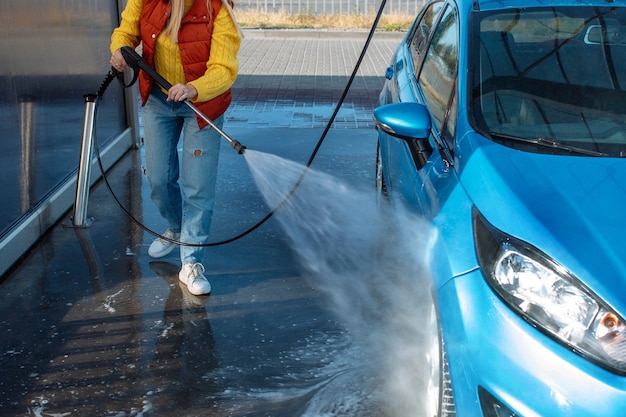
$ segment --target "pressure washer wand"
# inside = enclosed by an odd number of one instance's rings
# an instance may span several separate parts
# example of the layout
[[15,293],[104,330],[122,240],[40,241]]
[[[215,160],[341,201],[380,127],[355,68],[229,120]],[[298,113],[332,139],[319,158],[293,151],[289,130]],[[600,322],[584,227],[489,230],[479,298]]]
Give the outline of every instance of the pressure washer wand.
[[[144,70],[158,85],[167,90],[168,90],[173,86],[168,81],[146,63],[137,52],[128,46],[121,47],[121,52],[128,65],[136,71],[140,69]],[[221,129],[210,119],[188,100],[184,100],[185,104],[229,142],[234,149],[240,154],[243,154],[246,147],[236,140],[232,138]]]
[[238,141],[232,138],[221,129],[214,124],[212,120],[211,120],[204,114],[191,102],[187,100],[184,100],[184,103],[200,117],[228,141],[235,150],[241,155],[247,147],[243,145]]

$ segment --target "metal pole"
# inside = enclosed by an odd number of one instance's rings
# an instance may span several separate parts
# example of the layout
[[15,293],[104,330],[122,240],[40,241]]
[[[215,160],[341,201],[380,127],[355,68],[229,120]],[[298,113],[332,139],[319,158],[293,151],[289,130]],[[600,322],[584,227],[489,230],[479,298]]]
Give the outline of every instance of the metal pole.
[[85,99],[85,112],[83,133],[77,183],[73,217],[73,226],[78,227],[88,227],[87,220],[88,192],[89,193],[93,140],[94,126],[95,108],[97,96],[93,94],[84,95]]
[[227,134],[221,129],[210,119],[204,114],[194,105],[188,100],[183,101],[188,107],[208,124],[212,128],[218,132],[222,137],[226,139],[235,150],[240,154],[242,154],[246,148],[246,147],[236,140],[231,137]]
[[20,121],[21,155],[20,186],[21,206],[22,212],[26,212],[33,204],[33,195],[32,191],[33,181],[34,147],[33,121],[34,105],[33,99],[29,97],[20,98]]

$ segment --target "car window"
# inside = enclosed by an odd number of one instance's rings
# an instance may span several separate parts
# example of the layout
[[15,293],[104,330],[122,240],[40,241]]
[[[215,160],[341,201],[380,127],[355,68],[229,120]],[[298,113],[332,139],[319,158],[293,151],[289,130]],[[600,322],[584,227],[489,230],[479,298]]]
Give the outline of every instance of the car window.
[[505,145],[530,151],[571,154],[573,150],[582,155],[595,155],[621,156],[626,155],[626,80],[626,7],[552,7],[519,9],[476,13],[474,33],[469,68],[474,71],[470,112],[476,129]]
[[[432,41],[419,76],[419,83],[422,93],[431,113],[434,125],[441,131],[447,114],[456,115],[456,112],[449,112],[451,101],[455,87],[458,64],[459,39],[458,34],[458,20],[453,8],[448,6],[432,37]],[[451,120],[446,123],[447,130],[453,129],[455,120]]]
[[435,2],[427,7],[420,20],[415,26],[409,45],[410,47],[410,51],[416,73],[419,71],[422,61],[427,49],[429,36],[434,23],[444,3],[442,2]]

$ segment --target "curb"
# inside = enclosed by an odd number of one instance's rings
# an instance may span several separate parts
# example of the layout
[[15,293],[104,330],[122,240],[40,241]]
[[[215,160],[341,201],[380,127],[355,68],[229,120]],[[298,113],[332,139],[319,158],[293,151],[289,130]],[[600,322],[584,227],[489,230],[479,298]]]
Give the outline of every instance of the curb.
[[[268,29],[242,28],[245,39],[338,39],[357,40],[366,39],[369,33],[369,30],[336,30],[314,29]],[[392,32],[380,31],[376,31],[374,35],[373,39],[398,40],[402,40],[406,35],[405,31]]]

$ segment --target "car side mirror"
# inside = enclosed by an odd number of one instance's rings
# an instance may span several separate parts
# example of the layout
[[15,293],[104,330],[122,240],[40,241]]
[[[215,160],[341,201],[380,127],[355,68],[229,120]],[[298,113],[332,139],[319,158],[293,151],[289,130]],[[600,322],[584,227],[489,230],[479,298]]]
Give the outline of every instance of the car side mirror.
[[421,169],[427,162],[433,150],[428,140],[430,135],[431,127],[431,119],[428,111],[424,105],[416,103],[395,103],[379,107],[374,110],[374,118],[377,128],[392,136],[403,140],[407,143],[417,169]]
[[378,107],[374,111],[374,120],[378,128],[388,134],[397,138],[410,141],[424,139],[429,137],[431,129],[431,118],[425,106],[417,103],[394,103]]

